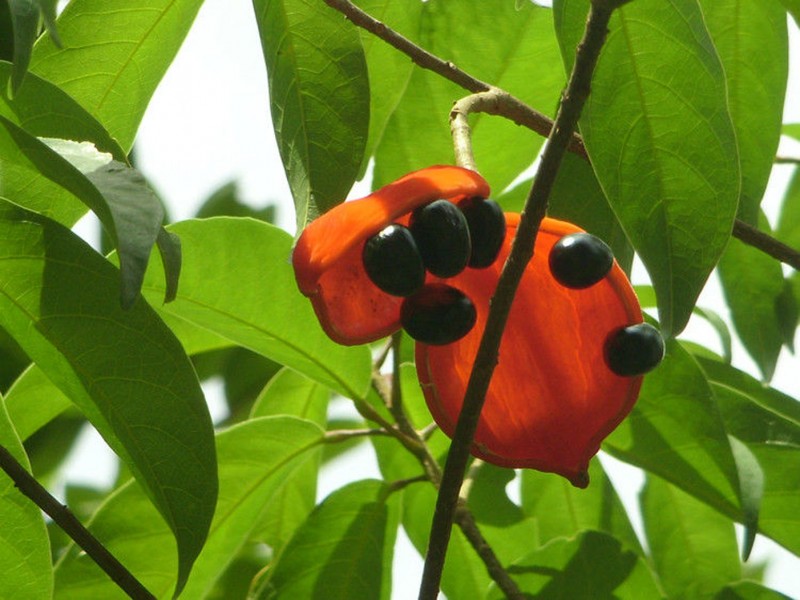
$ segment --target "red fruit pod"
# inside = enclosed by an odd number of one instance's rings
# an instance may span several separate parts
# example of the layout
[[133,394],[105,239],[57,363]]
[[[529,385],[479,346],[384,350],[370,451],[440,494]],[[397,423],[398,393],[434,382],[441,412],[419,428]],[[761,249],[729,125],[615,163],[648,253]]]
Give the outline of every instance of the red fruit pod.
[[[520,283],[501,342],[498,360],[476,431],[472,454],[491,463],[506,467],[529,468],[561,474],[579,488],[588,485],[588,464],[603,440],[631,410],[638,395],[643,377],[621,377],[611,372],[604,359],[604,343],[609,334],[620,327],[643,322],[640,306],[626,275],[615,262],[607,276],[590,288],[579,290],[564,287],[554,279],[548,266],[549,250],[562,236],[582,231],[573,224],[546,218],[539,229],[534,255]],[[486,322],[489,306],[519,221],[519,214],[506,214],[508,233],[497,261],[485,270],[468,269],[450,282],[472,300],[477,310],[477,325],[456,343],[440,346],[416,345],[416,364],[425,399],[436,422],[448,436],[452,436],[460,412],[470,372]]]
[[400,307],[403,299],[381,291],[367,276],[362,263],[362,251],[365,241],[393,222],[407,224],[409,215],[414,209],[439,199],[457,202],[468,196],[489,197],[489,186],[477,172],[453,166],[435,166],[410,173],[363,198],[342,203],[308,225],[297,240],[292,257],[298,287],[311,301],[322,327],[333,341],[346,345],[362,344],[385,337],[400,328]]

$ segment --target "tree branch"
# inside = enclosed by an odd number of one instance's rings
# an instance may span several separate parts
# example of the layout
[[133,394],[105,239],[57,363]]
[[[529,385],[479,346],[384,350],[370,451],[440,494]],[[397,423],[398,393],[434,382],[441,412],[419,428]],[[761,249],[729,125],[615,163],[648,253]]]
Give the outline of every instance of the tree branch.
[[491,301],[487,322],[472,370],[447,459],[437,500],[419,596],[420,600],[435,600],[438,594],[444,562],[461,485],[478,421],[493,372],[497,363],[500,343],[514,296],[524,271],[532,255],[537,232],[546,211],[548,197],[560,165],[569,145],[582,108],[589,93],[592,74],[606,36],[611,9],[592,4],[583,38],[578,46],[575,63],[550,136],[546,144],[534,182],[525,204],[509,256],[504,266],[494,295]]
[[155,600],[155,596],[146,589],[80,522],[70,511],[55,498],[14,458],[6,448],[0,445],[0,468],[7,473],[19,490],[49,516],[74,542],[78,544],[95,563],[127,594],[132,598],[140,600]]
[[[443,60],[428,52],[366,13],[347,0],[323,0],[331,7],[342,13],[356,25],[370,32],[409,57],[418,66],[432,71],[473,93],[493,91],[494,100],[480,109],[473,109],[472,112],[483,112],[504,117],[543,136],[548,136],[553,126],[553,121],[546,115],[532,108],[514,96],[474,77],[451,62]],[[797,265],[800,261],[800,251],[784,246],[782,251],[778,251],[776,245],[781,243],[762,231],[758,236],[752,234],[745,223],[737,219],[733,231],[733,236],[774,258],[799,270]],[[569,150],[587,160],[588,156],[582,137],[578,133],[573,133],[569,143]],[[787,160],[779,159],[775,162],[796,162],[792,159]]]

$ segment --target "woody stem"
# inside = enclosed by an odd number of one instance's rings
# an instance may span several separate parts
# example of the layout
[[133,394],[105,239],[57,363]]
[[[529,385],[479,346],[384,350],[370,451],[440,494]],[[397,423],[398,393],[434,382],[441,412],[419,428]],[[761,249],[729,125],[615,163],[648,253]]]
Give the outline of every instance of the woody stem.
[[420,600],[435,600],[438,594],[443,566],[458,502],[458,497],[475,431],[492,375],[498,360],[498,350],[514,296],[524,271],[532,255],[537,232],[546,211],[549,194],[555,180],[558,169],[566,153],[583,106],[589,94],[591,78],[605,38],[612,10],[598,2],[592,4],[583,37],[578,47],[574,66],[554,124],[544,150],[534,182],[525,204],[515,238],[492,300],[486,327],[476,356],[443,474],[435,510],[419,596]]

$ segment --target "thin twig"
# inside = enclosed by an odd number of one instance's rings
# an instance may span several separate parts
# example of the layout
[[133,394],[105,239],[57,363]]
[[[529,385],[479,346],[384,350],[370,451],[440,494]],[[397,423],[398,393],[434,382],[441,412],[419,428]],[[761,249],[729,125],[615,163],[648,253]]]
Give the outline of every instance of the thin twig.
[[363,437],[390,436],[391,434],[384,429],[338,429],[326,432],[323,438],[323,442],[327,444],[334,444],[343,443],[355,439]]
[[[490,105],[480,112],[502,116],[543,136],[548,136],[553,126],[553,121],[546,115],[532,108],[514,96],[474,77],[451,62],[443,60],[428,52],[366,13],[347,0],[324,0],[328,5],[342,13],[356,25],[365,29],[406,55],[418,66],[432,71],[473,93],[495,91],[497,105]],[[732,235],[768,255],[797,269],[797,265],[800,261],[800,251],[788,247],[788,253],[772,254],[775,249],[774,238],[762,232],[760,236],[747,236],[745,223],[737,219]],[[569,150],[587,160],[588,156],[582,137],[573,131],[569,144]],[[775,162],[785,162],[779,159]]]
[[612,10],[592,3],[583,38],[577,49],[574,67],[550,136],[546,144],[532,188],[525,204],[515,238],[492,300],[486,325],[468,383],[463,404],[452,440],[437,500],[419,596],[420,600],[435,600],[438,594],[444,562],[459,494],[475,431],[492,375],[498,360],[499,346],[514,296],[524,271],[533,254],[533,249],[539,225],[546,212],[548,197],[589,91],[592,74],[607,34],[607,28]]
[[93,536],[68,509],[55,498],[14,458],[6,448],[0,445],[0,468],[7,473],[19,490],[43,511],[76,543],[83,549],[86,553],[123,591],[136,600],[155,600],[155,596],[146,589],[143,584],[120,563],[99,540]]
[[789,164],[800,165],[800,157],[794,157],[776,156],[774,162],[776,164]]
[[734,223],[733,231],[733,235],[743,242],[759,249],[782,262],[790,266],[796,270],[800,271],[800,255],[797,251],[755,227],[737,219]]

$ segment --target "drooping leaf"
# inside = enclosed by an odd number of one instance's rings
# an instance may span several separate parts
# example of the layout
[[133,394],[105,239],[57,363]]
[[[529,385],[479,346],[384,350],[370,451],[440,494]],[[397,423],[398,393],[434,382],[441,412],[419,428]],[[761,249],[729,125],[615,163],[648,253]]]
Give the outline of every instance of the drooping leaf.
[[350,484],[334,492],[321,503],[297,531],[269,571],[259,598],[298,598],[344,600],[355,598],[367,600],[389,599],[391,591],[391,567],[396,533],[399,522],[397,505],[388,499],[389,489],[383,481],[365,480]]
[[668,597],[692,599],[707,599],[725,585],[739,580],[742,576],[734,527],[731,520],[659,478],[649,474],[640,498],[644,525],[653,564]]
[[[308,450],[321,442],[322,430],[308,422],[290,418],[266,418],[252,420],[235,426],[217,435],[217,441],[220,471],[220,496],[208,538],[181,597],[190,600],[203,597],[246,541],[254,524],[282,479],[304,464],[308,457]],[[157,597],[168,597],[176,585],[174,540],[139,485],[132,481],[121,488],[102,505],[92,518],[90,529]],[[56,573],[56,597],[77,600],[116,597],[119,593],[105,574],[84,555],[74,549],[59,563]]]
[[[726,106],[726,78],[696,0],[664,2],[643,0],[626,4],[614,12],[592,82],[592,88],[579,124],[596,174],[613,209],[648,270],[657,293],[661,330],[668,336],[677,335],[685,326],[698,296],[727,243],[737,209],[740,177],[735,133]],[[589,5],[588,0],[555,0],[554,15],[565,64],[572,68],[575,48],[582,34]]]
[[[588,531],[569,539],[560,538],[534,550],[507,568],[527,596],[539,598],[614,598],[622,600],[638,600],[642,598],[660,598],[661,594],[652,574],[644,561],[632,550],[625,548],[619,541],[605,533]],[[486,599],[497,600],[505,597],[494,587]]]
[[359,172],[368,135],[370,96],[366,63],[358,32],[353,24],[323,3],[310,0],[253,0],[268,72],[272,119],[284,168],[294,200],[298,233],[310,221],[344,200]]
[[[543,113],[552,114],[565,80],[558,62],[558,46],[553,34],[550,10],[529,2],[520,10],[504,0],[485,0],[478,12],[469,0],[433,0],[423,4],[419,44],[434,54],[457,65],[479,79],[506,90]],[[377,150],[373,183],[374,187],[390,182],[405,173],[431,164],[449,164],[453,162],[453,147],[447,118],[454,102],[471,93],[436,74],[416,67],[400,103],[389,121]],[[534,159],[544,140],[541,136],[506,119],[485,114],[476,114],[470,118],[474,153],[479,170],[497,193],[505,189]]]
[[8,0],[13,28],[14,42],[14,55],[12,76],[6,91],[11,97],[21,86],[29,65],[33,46],[38,33],[39,19],[39,11],[34,0]]
[[[779,262],[761,251],[737,239],[732,238],[719,263],[718,270],[726,302],[730,310],[732,320],[741,341],[758,366],[766,382],[772,378],[784,339],[778,313],[778,303],[785,290],[782,268]],[[760,226],[763,231],[769,231],[769,225],[762,214]]]
[[780,137],[788,72],[788,41],[786,14],[778,2],[773,0],[761,2],[740,2],[736,0],[700,0],[704,21],[725,71],[728,93],[727,105],[736,132],[741,172],[741,185],[738,218],[753,225],[758,223],[761,200],[768,181]]
[[371,366],[369,351],[366,347],[343,347],[329,340],[319,325],[310,304],[298,291],[290,262],[291,236],[274,226],[246,218],[221,217],[207,220],[186,221],[169,227],[169,231],[180,235],[184,259],[179,292],[174,302],[163,306],[164,281],[160,270],[152,267],[147,271],[143,292],[160,313],[199,327],[290,367],[348,397],[361,398],[366,395],[370,380]]
[[54,383],[82,410],[117,454],[125,460],[152,499],[177,538],[179,553],[179,588],[184,581],[204,541],[216,501],[216,467],[211,420],[195,374],[178,341],[143,301],[124,312],[117,301],[118,271],[62,225],[3,201],[0,205],[0,324],[11,334]]
[[764,492],[764,472],[755,456],[746,445],[733,436],[729,436],[733,455],[736,462],[740,485],[740,497],[743,514],[744,536],[742,547],[742,560],[747,560],[752,550],[758,530],[761,506]]
[[612,484],[598,460],[591,460],[589,471],[591,484],[584,490],[579,490],[562,478],[532,470],[523,470],[521,477],[521,494],[523,510],[537,521],[540,543],[544,544],[560,537],[571,537],[583,531],[592,530],[606,532],[642,557],[644,553],[625,510]]
[[[144,272],[151,250],[157,239],[164,215],[162,206],[136,170],[115,161],[108,155],[104,166],[85,175],[47,145],[0,115],[0,149],[3,153],[0,159],[0,166],[29,173],[37,171],[85,203],[100,219],[119,251],[121,259],[120,302],[128,309],[138,297]],[[19,204],[27,205],[17,194],[8,194],[9,199]]]
[[[51,596],[53,587],[53,574],[50,556],[50,545],[42,513],[36,505],[19,491],[6,473],[0,470],[0,564],[0,597],[24,600],[37,600]],[[21,442],[5,409],[4,400],[0,395],[0,445],[24,467],[30,471],[30,465]]]
[[30,70],[60,87],[92,114],[101,123],[126,152],[130,150],[143,114],[158,84],[177,53],[201,5],[203,0],[72,0],[56,20],[63,47],[59,49],[49,37],[39,38],[31,59]]
[[[743,581],[726,587],[714,596],[714,600],[791,600],[790,597],[752,581]],[[798,6],[798,14],[800,14],[800,3]]]

